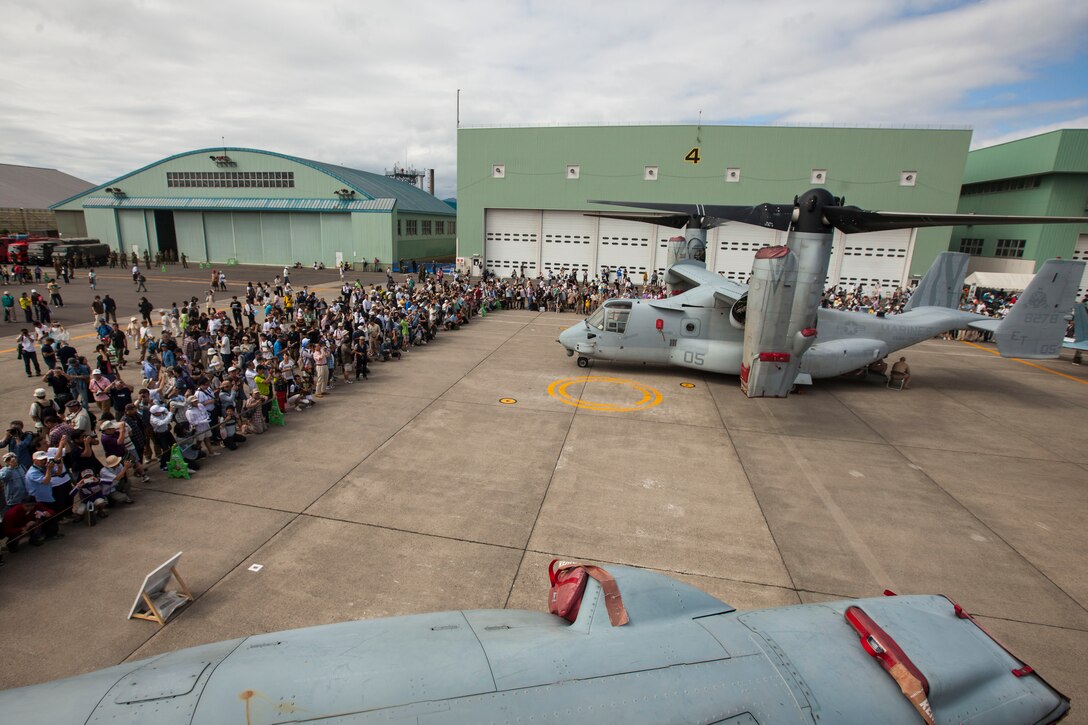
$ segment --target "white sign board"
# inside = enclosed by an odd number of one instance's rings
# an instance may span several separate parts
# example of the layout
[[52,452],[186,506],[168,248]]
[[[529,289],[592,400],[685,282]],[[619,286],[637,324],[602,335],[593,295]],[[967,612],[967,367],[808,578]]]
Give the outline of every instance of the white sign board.
[[[178,552],[164,563],[146,575],[128,615],[127,619],[138,618],[157,622],[162,626],[176,610],[194,598],[177,571],[176,566],[183,552]],[[172,578],[177,580],[178,588],[170,590],[166,588]]]

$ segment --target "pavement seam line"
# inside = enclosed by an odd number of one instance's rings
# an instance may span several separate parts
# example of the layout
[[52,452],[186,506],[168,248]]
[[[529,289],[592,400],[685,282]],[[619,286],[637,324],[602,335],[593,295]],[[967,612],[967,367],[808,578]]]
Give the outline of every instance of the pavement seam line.
[[736,458],[758,508],[769,535],[774,545],[783,569],[789,579],[792,588],[800,603],[796,582],[784,557],[781,547],[778,542],[773,529],[768,520],[766,512],[753,484],[752,479],[735,443],[723,415],[722,410],[707,378],[708,374],[703,372],[703,383],[719,416],[723,430]]
[[[193,598],[192,602],[178,614],[178,618],[183,617],[194,605],[237,570],[240,566],[282,533],[289,526],[303,516],[322,518],[306,513],[312,506],[372,456],[376,452],[382,448],[395,436],[436,402],[447,392],[485,361],[519,332],[519,328],[438,396],[433,399],[431,404],[423,408],[389,436],[355,466],[337,480],[318,496],[302,511],[297,513],[291,512],[287,521],[247,555],[241,558],[241,563],[225,571],[223,575],[213,582],[201,593]],[[141,644],[130,652],[119,664],[123,663],[133,656],[138,650],[151,642],[165,630],[165,626],[152,634]],[[216,500],[187,494],[174,494],[178,495],[187,495],[193,498],[202,498],[212,501]],[[248,504],[240,504],[252,508],[265,508]],[[263,510],[279,510],[266,508]]]
[[[1088,611],[1088,607],[1080,602],[1045,573],[1032,561],[982,519],[976,513],[944,487],[922,467],[918,466],[916,470],[946,496],[977,522],[979,526],[990,532],[995,538],[1006,546],[1032,570],[1051,583],[1054,588],[1059,591],[1082,610]],[[904,460],[908,466],[916,466],[910,456],[906,455],[897,443],[894,443],[886,438],[865,420],[861,416],[857,416],[869,429],[875,433],[896,453]],[[985,414],[966,404],[956,400],[950,395],[939,388],[934,388],[936,392],[946,397],[956,405],[961,405],[976,415],[993,420]],[[926,450],[944,451],[944,448],[926,448]],[[975,451],[970,453],[987,456],[990,454]],[[1062,460],[1058,463],[1074,464],[1069,460]],[[919,447],[917,446],[905,446],[909,447]],[[986,349],[984,346],[979,349]]]
[[[533,523],[525,539],[524,545],[521,549],[521,556],[503,604],[503,609],[508,608],[516,583],[524,565],[527,552],[534,533],[539,522],[542,510],[555,477],[555,473],[562,458],[575,419],[581,409],[574,405],[567,429],[559,448],[552,471],[541,497]],[[582,397],[587,383],[582,381],[578,393],[578,401]]]

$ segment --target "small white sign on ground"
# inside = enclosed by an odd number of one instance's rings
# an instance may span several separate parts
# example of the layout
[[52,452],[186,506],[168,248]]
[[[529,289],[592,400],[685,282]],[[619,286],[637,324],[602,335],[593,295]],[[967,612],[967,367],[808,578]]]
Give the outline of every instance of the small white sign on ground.
[[[176,566],[183,553],[179,552],[147,575],[142,584],[128,615],[128,619],[136,618],[156,622],[162,627],[173,613],[182,606],[193,600],[193,596],[178,572]],[[172,579],[176,581],[176,589],[167,589]]]

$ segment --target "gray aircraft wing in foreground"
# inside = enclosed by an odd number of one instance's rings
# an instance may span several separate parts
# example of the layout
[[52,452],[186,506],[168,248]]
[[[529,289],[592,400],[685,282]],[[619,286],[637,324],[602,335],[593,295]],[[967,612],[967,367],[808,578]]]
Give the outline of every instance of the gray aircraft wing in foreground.
[[0,693],[0,716],[6,722],[28,725],[153,723],[157,725],[265,723],[481,723],[580,722],[607,723],[775,723],[1051,723],[1064,717],[1070,702],[992,638],[954,602],[941,596],[894,596],[740,612],[701,591],[658,573],[610,566],[630,619],[625,626],[611,626],[602,587],[590,579],[574,623],[552,614],[511,610],[455,611],[327,625],[248,637],[192,648],[67,679]]

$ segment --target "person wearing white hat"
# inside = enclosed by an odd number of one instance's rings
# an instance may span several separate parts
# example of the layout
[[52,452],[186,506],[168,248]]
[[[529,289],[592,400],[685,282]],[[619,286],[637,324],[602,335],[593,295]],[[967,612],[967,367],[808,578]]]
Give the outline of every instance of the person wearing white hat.
[[188,408],[185,413],[186,420],[192,427],[193,433],[192,437],[195,447],[199,448],[202,443],[209,456],[219,456],[219,452],[213,451],[211,443],[210,417],[207,411],[201,404],[200,397],[194,394],[187,397]]
[[103,375],[101,370],[97,368],[91,371],[91,375],[88,386],[91,395],[103,414],[110,411],[111,404],[111,400],[108,392],[112,382]]
[[160,459],[159,464],[161,470],[166,470],[173,446],[176,440],[170,429],[173,414],[170,409],[162,405],[154,405],[149,409],[152,434],[160,452]]
[[30,406],[29,414],[34,423],[34,428],[40,431],[43,427],[42,422],[47,415],[51,414],[60,416],[60,412],[55,401],[48,398],[47,391],[43,388],[37,388],[34,392],[33,400]]

